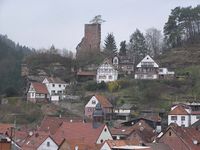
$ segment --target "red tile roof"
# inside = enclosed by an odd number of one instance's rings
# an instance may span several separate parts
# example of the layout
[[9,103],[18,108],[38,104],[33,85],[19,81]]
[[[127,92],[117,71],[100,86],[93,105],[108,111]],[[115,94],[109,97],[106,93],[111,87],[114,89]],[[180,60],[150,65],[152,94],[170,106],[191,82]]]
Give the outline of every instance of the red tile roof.
[[153,141],[153,140],[156,135],[156,134],[153,128],[152,128],[143,120],[141,120],[135,124],[134,125],[129,127],[123,126],[121,128],[115,129],[117,128],[113,128],[109,129],[111,130],[112,135],[125,135],[127,139],[128,139],[132,140],[137,138],[140,142],[144,143],[148,143]]
[[95,94],[95,96],[103,108],[113,108],[113,106],[105,96],[97,94]]
[[56,77],[57,78],[53,77],[48,77],[46,78],[49,82],[49,83],[62,84],[66,84],[66,82],[62,80],[61,79]]
[[[196,150],[200,150],[200,131],[198,129],[190,127],[181,127],[175,124],[170,124],[170,125],[167,129],[165,133],[161,136],[159,140],[160,140],[167,144],[173,149],[179,150],[177,149],[182,145],[188,148],[189,149]],[[165,134],[168,130],[172,130],[176,135],[177,136],[167,136],[167,138],[163,138]],[[193,143],[196,142],[196,144]]]
[[56,143],[60,144],[63,140],[63,139],[67,139],[65,140],[70,141],[76,139],[81,139],[81,142],[82,140],[84,144],[88,145],[95,144],[97,140],[97,139],[100,135],[104,126],[105,125],[102,125],[98,128],[93,128],[93,127],[92,123],[88,123],[74,122],[63,122],[63,124],[61,126],[54,135],[53,138],[55,139]]
[[46,85],[38,82],[33,82],[31,83],[37,94],[38,93],[48,94],[48,91],[46,86],[44,86]]
[[185,110],[183,106],[179,105],[178,106],[174,108],[174,109],[169,112],[169,115],[188,115],[189,113]]
[[57,130],[62,124],[64,121],[68,121],[64,118],[55,117],[49,116],[45,116],[41,122],[41,124],[38,130],[40,131],[49,132],[52,134],[55,134]]
[[12,127],[15,127],[11,124],[5,124],[1,123],[0,126],[0,132],[1,134],[5,134],[10,132]]
[[36,131],[33,135],[26,139],[26,140],[22,146],[22,149],[27,150],[31,150],[36,149],[49,137],[50,137],[49,133],[37,131],[37,133]]

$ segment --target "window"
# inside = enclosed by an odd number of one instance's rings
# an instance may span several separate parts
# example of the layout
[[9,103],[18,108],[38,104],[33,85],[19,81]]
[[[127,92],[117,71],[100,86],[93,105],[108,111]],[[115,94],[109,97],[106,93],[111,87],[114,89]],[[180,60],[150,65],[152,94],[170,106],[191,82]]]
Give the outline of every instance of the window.
[[52,84],[52,87],[55,87],[55,84]]
[[171,131],[169,131],[169,136],[171,136]]
[[50,147],[50,142],[47,142],[47,147]]
[[185,116],[181,116],[181,121],[185,121]]
[[177,116],[171,116],[171,120],[177,121],[175,120],[177,120]]
[[92,100],[92,104],[96,104],[96,101],[94,100]]
[[59,83],[59,87],[61,87],[61,85]]
[[105,127],[104,132],[107,132],[107,129]]
[[100,142],[103,143],[103,139],[101,139]]
[[196,115],[196,119],[200,119],[200,115]]

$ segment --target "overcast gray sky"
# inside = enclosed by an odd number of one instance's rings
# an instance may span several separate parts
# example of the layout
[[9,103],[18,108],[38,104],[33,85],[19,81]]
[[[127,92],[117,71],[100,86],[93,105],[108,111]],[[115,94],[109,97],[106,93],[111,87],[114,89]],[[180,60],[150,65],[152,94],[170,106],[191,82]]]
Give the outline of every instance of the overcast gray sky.
[[107,21],[102,24],[102,45],[107,33],[113,32],[118,46],[121,40],[129,40],[130,35],[134,32],[136,28],[140,29],[142,32],[151,27],[155,27],[162,31],[164,25],[167,20],[171,10],[177,6],[195,6],[200,4],[200,0],[0,0],[0,34],[6,34],[14,41],[32,48],[49,48],[53,43],[58,48],[64,48],[75,51],[76,46],[82,39],[84,32],[84,24],[89,22],[95,15],[102,15],[102,18]]

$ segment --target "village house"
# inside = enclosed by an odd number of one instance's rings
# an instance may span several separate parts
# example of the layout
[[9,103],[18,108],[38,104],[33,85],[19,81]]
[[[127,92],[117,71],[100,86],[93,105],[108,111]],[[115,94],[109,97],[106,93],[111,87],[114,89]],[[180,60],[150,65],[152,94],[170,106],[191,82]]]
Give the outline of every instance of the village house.
[[131,116],[134,111],[134,106],[131,104],[123,104],[122,106],[115,108],[114,112],[117,120],[120,120],[126,122],[126,121],[130,121],[131,120]]
[[103,119],[106,120],[111,120],[112,118],[113,110],[113,106],[105,96],[97,94],[95,94],[89,101],[85,106],[85,116],[86,116],[92,119],[93,117],[93,115],[95,111],[96,106],[98,105],[102,108],[103,114]]
[[174,71],[170,71],[166,68],[159,68],[159,74],[158,72],[159,76],[159,79],[173,79],[175,75],[175,72]]
[[157,64],[148,54],[147,56],[142,59],[141,62],[140,61],[136,67],[135,72],[135,79],[170,79],[174,78],[175,72],[171,71],[170,70],[169,72],[167,68],[159,68],[158,62]]
[[102,81],[107,82],[109,82],[114,81],[118,79],[118,73],[117,69],[113,66],[112,62],[111,62],[107,59],[105,59],[103,63],[98,67],[97,72],[96,79],[97,83],[101,83]]
[[171,149],[176,150],[199,150],[200,148],[200,132],[199,130],[195,128],[179,126],[176,124],[170,124],[170,126],[158,137],[157,142],[160,143],[164,143],[168,145]]
[[169,113],[168,114],[168,125],[172,124],[170,123],[175,123],[180,126],[188,127],[200,119],[200,111],[192,111],[191,107],[183,104],[178,104],[176,105],[171,107],[171,109]]
[[27,100],[35,103],[38,102],[45,102],[49,101],[50,98],[49,93],[47,89],[46,85],[38,82],[32,82],[30,85],[29,89],[27,93]]
[[134,73],[134,62],[133,58],[132,58],[129,56],[114,56],[112,60],[113,66],[114,66],[124,74],[129,75]]
[[31,132],[33,133],[29,135],[26,139],[23,145],[22,144],[22,149],[25,150],[46,150],[44,149],[53,150],[57,150],[58,148],[58,146],[50,135],[50,134],[45,132],[39,131],[35,131],[37,132]]
[[67,85],[67,83],[58,78],[48,77],[44,79],[42,83],[45,84],[47,88],[50,95],[50,100],[53,102],[57,102],[62,99],[64,94],[65,94],[64,92]]
[[159,66],[148,54],[146,57],[142,59],[140,63],[136,66],[135,75],[135,79],[158,79]]
[[118,139],[125,140],[136,140],[136,139],[141,143],[139,144],[151,143],[153,141],[157,134],[153,128],[148,125],[145,121],[141,120],[140,121],[134,124],[131,125],[133,126],[126,126],[116,127],[110,128],[110,130],[112,134],[113,139],[115,139],[120,140]]

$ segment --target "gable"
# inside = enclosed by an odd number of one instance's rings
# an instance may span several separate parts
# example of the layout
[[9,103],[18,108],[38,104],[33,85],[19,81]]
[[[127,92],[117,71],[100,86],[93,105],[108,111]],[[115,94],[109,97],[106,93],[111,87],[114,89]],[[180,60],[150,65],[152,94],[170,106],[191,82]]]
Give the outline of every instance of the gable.
[[111,150],[111,149],[107,142],[105,142],[101,148],[100,150]]
[[28,92],[36,92],[31,82]]
[[146,57],[142,59],[142,60],[137,66],[137,67],[141,67],[146,64],[147,65],[151,65],[153,67],[158,68],[159,66],[148,54]]
[[41,150],[45,149],[54,150],[58,148],[58,145],[51,139],[53,138],[48,137],[37,149],[37,150]]
[[96,144],[101,144],[107,140],[113,140],[111,133],[108,127],[106,126],[108,125],[105,125],[100,134],[96,142]]
[[86,107],[91,107],[95,108],[96,106],[99,102],[95,96],[92,96],[92,97],[89,101],[85,106]]
[[42,83],[46,84],[50,83],[49,82],[47,78],[45,78]]

